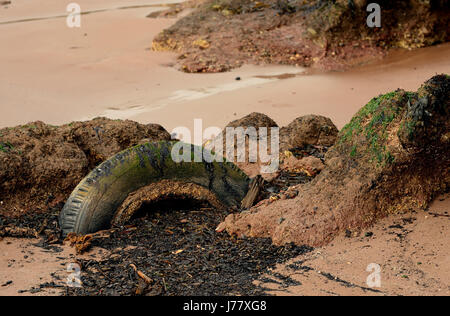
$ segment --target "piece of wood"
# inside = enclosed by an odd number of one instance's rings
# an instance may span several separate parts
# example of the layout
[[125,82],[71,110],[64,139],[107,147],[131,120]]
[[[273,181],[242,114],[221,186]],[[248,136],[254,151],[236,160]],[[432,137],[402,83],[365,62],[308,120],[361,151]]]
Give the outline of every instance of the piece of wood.
[[146,275],[141,271],[137,269],[137,268],[134,264],[130,264],[130,265],[137,274],[145,283],[149,284],[153,283],[153,280]]
[[249,184],[249,189],[246,195],[242,201],[241,204],[241,208],[244,209],[248,209],[252,207],[257,200],[258,197],[264,184],[264,179],[259,175],[255,176],[257,177],[252,178]]

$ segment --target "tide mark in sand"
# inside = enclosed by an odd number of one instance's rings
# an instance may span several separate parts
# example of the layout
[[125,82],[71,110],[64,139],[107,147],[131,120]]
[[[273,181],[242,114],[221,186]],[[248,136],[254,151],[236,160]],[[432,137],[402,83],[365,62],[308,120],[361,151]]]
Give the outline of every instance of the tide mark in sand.
[[[138,5],[122,6],[120,7],[99,9],[81,12],[80,15],[87,15],[97,13],[112,11],[120,10],[137,9],[143,8],[172,7],[177,3],[172,3],[170,4],[158,4]],[[47,20],[56,19],[67,18],[67,14],[63,14],[59,15],[50,16],[42,17],[38,17],[15,20],[5,21],[0,22],[0,26],[1,25],[30,22]]]
[[350,282],[341,279],[329,273],[324,272],[315,270],[314,268],[308,266],[304,266],[302,261],[299,262],[293,262],[295,263],[289,265],[288,267],[293,270],[296,271],[308,272],[312,271],[316,271],[316,272],[330,281],[333,281],[345,287],[350,288],[356,288],[360,289],[365,292],[382,293],[384,292],[378,290],[366,287],[360,286]]
[[280,80],[293,78],[304,73],[297,73],[299,74],[293,73],[283,73],[285,74],[273,75],[263,75],[255,76],[253,77],[264,79],[278,79]]

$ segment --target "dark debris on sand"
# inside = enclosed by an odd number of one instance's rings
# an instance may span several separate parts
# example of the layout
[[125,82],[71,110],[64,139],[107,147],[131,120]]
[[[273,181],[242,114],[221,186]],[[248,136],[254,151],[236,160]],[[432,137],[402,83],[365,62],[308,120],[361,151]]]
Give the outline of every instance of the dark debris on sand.
[[[281,169],[278,176],[269,183],[264,184],[263,192],[261,194],[261,199],[268,199],[272,196],[285,192],[291,187],[296,185],[308,183],[315,178],[309,175],[304,172],[298,171],[293,172],[288,170]],[[295,158],[300,159],[311,156],[320,159],[323,163],[325,160],[325,155],[329,148],[330,147],[324,146],[320,146],[306,145],[302,147],[291,148],[290,151]]]
[[[234,238],[225,233],[216,232],[216,227],[230,212],[216,209],[195,201],[183,200],[173,201],[169,200],[144,206],[126,227],[117,227],[105,232],[110,234],[109,238],[92,239],[92,245],[109,250],[109,255],[101,261],[77,259],[81,267],[83,288],[64,288],[63,295],[204,295],[268,295],[266,290],[253,284],[253,281],[261,277],[277,264],[311,250],[311,248],[288,244],[282,247],[274,246],[269,238]],[[28,212],[18,217],[10,217],[0,214],[0,239],[4,237],[27,238],[38,238],[36,246],[58,253],[63,249],[59,248],[63,241],[57,219],[64,203],[60,203],[45,212]],[[138,272],[149,278],[145,282]],[[40,288],[49,287],[45,283]]]
[[64,295],[222,295],[264,295],[264,289],[254,285],[253,282],[270,268],[289,259],[311,250],[307,247],[301,247],[291,244],[281,247],[272,245],[271,240],[266,238],[250,238],[236,239],[225,233],[216,233],[215,228],[229,212],[198,206],[192,210],[181,210],[179,205],[170,211],[155,211],[155,206],[144,217],[133,219],[130,225],[112,231],[110,238],[95,240],[93,245],[108,249],[112,253],[102,261],[88,260],[78,260],[82,268],[82,288],[67,288]]
[[18,217],[11,217],[0,214],[0,239],[5,237],[26,238],[41,238],[41,241],[36,245],[46,248],[52,248],[52,245],[62,243],[61,232],[59,228],[58,219],[59,214],[64,204],[59,202],[57,205],[51,208],[46,212],[28,212]]

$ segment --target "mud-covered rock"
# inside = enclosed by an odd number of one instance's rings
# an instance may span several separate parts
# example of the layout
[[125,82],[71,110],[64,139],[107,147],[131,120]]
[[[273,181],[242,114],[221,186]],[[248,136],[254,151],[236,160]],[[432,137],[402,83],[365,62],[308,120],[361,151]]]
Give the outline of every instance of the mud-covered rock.
[[307,145],[331,147],[335,143],[338,132],[337,128],[330,119],[322,116],[314,115],[309,115],[305,116],[299,117],[288,125],[280,129],[280,150],[289,150],[295,148],[302,148]]
[[291,156],[284,160],[281,166],[281,169],[289,172],[293,172],[298,173],[303,172],[310,176],[314,176],[321,172],[324,168],[324,164],[321,159],[311,156],[305,157],[301,159],[297,159],[295,156]]
[[206,0],[194,10],[154,38],[152,46],[154,50],[162,51],[167,50],[179,52],[179,68],[186,72],[222,72],[238,67],[245,63],[262,64],[287,64],[308,67],[312,66],[325,69],[343,69],[382,56],[390,49],[400,47],[409,49],[427,46],[449,41],[448,27],[450,19],[448,1],[421,1],[413,0],[399,1],[381,0],[376,2],[381,6],[381,27],[368,27],[367,22],[369,1],[361,0],[309,0],[274,1],[270,0]]
[[136,122],[128,120],[124,121],[118,120],[112,120],[104,118],[99,118],[91,121],[83,122],[75,122],[65,126],[61,127],[61,130],[69,142],[75,143],[86,155],[89,161],[89,167],[92,168],[113,155],[120,151],[145,141],[145,142],[157,140],[170,140],[170,135],[163,127],[157,124],[140,124]]
[[[292,157],[287,165],[283,154],[287,151],[294,149],[304,152],[308,148],[321,148],[325,150],[334,144],[337,138],[338,130],[330,119],[322,116],[314,115],[308,115],[297,118],[288,125],[279,129],[279,141],[280,161],[284,163],[285,170],[291,169],[300,170],[314,176],[323,169],[323,164],[319,159],[315,158],[309,153],[304,156],[296,158]],[[269,153],[271,153],[271,141],[272,133],[271,128],[278,127],[277,123],[265,114],[254,112],[242,118],[230,122],[224,129],[222,133],[223,141],[224,155],[226,155],[226,131],[227,127],[237,128],[241,126],[245,132],[250,127],[254,127],[258,133],[260,127],[267,128],[267,148]],[[251,177],[261,174],[261,164],[259,153],[256,162],[249,161],[249,135],[245,136],[245,161],[238,161],[237,150],[238,144],[237,140],[234,147],[235,151],[234,160],[241,169]],[[278,173],[264,174],[261,175],[267,180],[277,177]],[[258,142],[261,140],[259,132],[254,140]]]
[[450,148],[449,144],[450,122],[450,77],[446,75],[438,75],[425,82],[417,92],[408,92],[399,90],[374,98],[353,117],[351,121],[339,133],[337,142],[326,154],[324,170],[311,182],[298,187],[299,193],[294,200],[280,200],[266,206],[255,207],[245,214],[234,214],[226,218],[224,225],[229,233],[238,235],[271,237],[274,243],[281,244],[288,242],[317,246],[325,244],[347,229],[351,231],[366,228],[379,219],[389,214],[424,210],[436,195],[450,188]]
[[254,127],[258,128],[261,127],[265,127],[269,129],[271,127],[278,127],[277,123],[272,119],[266,115],[261,113],[255,112],[252,113],[241,118],[233,121],[226,125],[226,127],[241,127],[245,128],[250,127]]
[[49,125],[39,121],[11,128],[0,129],[0,213],[5,214],[17,214],[25,212],[32,208],[36,210],[44,210],[51,204],[65,199],[82,178],[96,165],[116,153],[131,146],[138,144],[141,139],[158,140],[169,140],[171,135],[160,126],[155,124],[144,125],[131,121],[123,121],[99,118],[86,122],[76,122],[58,127]]
[[[271,143],[270,139],[272,132],[271,128],[278,128],[277,123],[272,119],[266,115],[258,112],[253,112],[241,118],[228,123],[223,129],[221,135],[206,144],[207,148],[217,151],[217,145],[222,141],[223,156],[234,162],[250,177],[254,177],[260,173],[261,162],[259,158],[259,152],[256,152],[256,160],[250,159],[250,143],[257,144],[262,141],[266,141],[269,152]],[[234,144],[230,143],[229,142],[230,150],[235,150],[227,155],[227,133],[236,133],[229,135],[229,141],[234,141]],[[267,138],[261,138],[260,128],[266,128],[267,134]],[[239,148],[245,148],[244,152],[240,152]],[[232,129],[227,132],[227,128],[232,128]],[[240,135],[245,137],[237,137]]]
[[327,41],[331,47],[339,44],[366,38],[383,48],[398,47],[410,49],[432,45],[436,43],[448,41],[449,37],[447,28],[450,16],[448,1],[435,0],[429,1],[411,0],[399,1],[381,0],[376,2],[381,7],[381,27],[367,27],[367,19],[370,13],[366,10],[373,1],[361,0],[356,1],[338,0],[333,4],[328,1],[320,1],[323,9],[314,11],[308,20],[309,26],[317,31],[317,37]]

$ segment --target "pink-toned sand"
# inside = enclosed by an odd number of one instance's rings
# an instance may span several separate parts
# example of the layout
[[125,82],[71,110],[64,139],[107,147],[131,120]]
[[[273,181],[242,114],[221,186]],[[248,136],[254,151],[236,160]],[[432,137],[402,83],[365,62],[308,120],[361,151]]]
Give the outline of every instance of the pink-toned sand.
[[[304,69],[280,66],[246,66],[228,73],[214,74],[185,74],[171,67],[176,54],[149,50],[153,36],[176,21],[170,18],[152,19],[145,16],[164,7],[149,7],[165,1],[158,0],[113,1],[99,0],[78,0],[83,12],[99,10],[101,11],[81,16],[81,28],[68,28],[64,16],[67,4],[57,0],[42,2],[14,0],[11,6],[0,7],[0,42],[5,43],[0,51],[0,82],[1,110],[0,127],[11,126],[37,120],[58,124],[101,116],[159,123],[170,131],[177,126],[193,127],[193,118],[202,118],[204,125],[222,127],[232,120],[254,111],[264,112],[283,126],[294,118],[306,114],[320,114],[330,117],[340,129],[359,108],[374,96],[399,88],[414,90],[435,73],[450,73],[450,44],[408,52],[399,52],[380,62],[344,73],[304,74]],[[279,76],[286,73],[298,75],[290,76]],[[36,17],[35,21],[20,21]],[[237,75],[243,79],[236,81]]]
[[[275,66],[246,66],[228,73],[214,74],[185,74],[172,67],[176,54],[150,51],[152,38],[163,29],[174,23],[176,19],[151,19],[145,17],[150,13],[163,8],[152,5],[171,1],[145,0],[77,0],[83,11],[99,11],[81,16],[81,28],[67,28],[64,15],[67,3],[59,0],[36,1],[12,0],[12,4],[0,8],[0,127],[12,126],[38,120],[55,125],[101,116],[162,124],[169,131],[178,126],[193,127],[193,118],[202,118],[204,126],[222,126],[253,111],[263,112],[284,126],[299,115],[320,114],[330,117],[340,129],[359,108],[376,95],[400,88],[415,90],[427,79],[437,73],[450,73],[450,44],[412,51],[399,51],[384,60],[343,73],[316,73],[293,67]],[[330,273],[355,284],[365,286],[366,267],[370,260],[383,266],[382,291],[386,294],[449,294],[450,257],[447,239],[449,229],[447,212],[449,199],[446,195],[446,200],[435,205],[442,216],[435,217],[417,213],[414,223],[405,227],[411,231],[402,243],[385,228],[401,218],[390,218],[374,228],[375,238],[337,239],[332,245],[316,251],[304,258],[311,267]],[[11,280],[12,284],[0,288],[0,295],[17,294],[17,290],[26,289],[52,279],[50,273],[57,271],[63,277],[72,250],[64,249],[59,258],[32,245],[30,240],[6,239],[0,242],[0,286]],[[293,275],[306,286],[282,290],[275,288],[277,294],[365,294],[357,289],[343,287],[314,274],[304,275]],[[281,272],[291,274],[285,267],[280,266]],[[57,290],[49,290],[45,294],[56,294]]]
[[[363,235],[348,237],[340,236],[329,245],[315,250],[276,267],[272,272],[287,276],[303,284],[284,287],[272,282],[267,282],[267,278],[280,282],[279,278],[268,275],[255,283],[266,288],[269,294],[278,295],[450,295],[450,251],[446,236],[450,235],[450,193],[437,198],[427,212],[400,215],[386,218],[369,230],[374,235],[368,238]],[[34,239],[25,239],[5,238],[0,243],[0,295],[57,295],[62,292],[60,288],[49,288],[33,294],[28,291],[48,281],[65,286],[69,274],[67,270],[68,264],[75,262],[78,257],[97,260],[105,256],[115,256],[105,249],[96,248],[81,256],[75,254],[74,249],[63,245],[60,253],[45,250],[35,245],[40,240]],[[368,288],[366,281],[370,273],[365,270],[372,263],[378,264],[381,269],[381,288],[373,288],[381,293],[367,291],[360,288]],[[329,274],[347,282],[347,285],[327,279],[322,273]],[[288,267],[292,263],[314,269],[309,271],[292,269]],[[28,290],[22,293],[17,291]]]
[[[385,218],[370,229],[366,233],[373,233],[372,237],[366,237],[365,233],[358,236],[347,237],[341,236],[335,239],[330,245],[316,249],[312,252],[301,256],[277,267],[273,272],[289,277],[302,284],[284,287],[272,282],[256,282],[257,284],[267,288],[269,293],[276,295],[393,295],[407,296],[412,295],[426,296],[431,295],[450,296],[450,251],[447,237],[450,232],[450,193],[437,198],[427,212],[398,215]],[[369,286],[366,279],[376,270],[366,271],[370,264],[379,264],[380,287],[371,287],[373,278],[369,278]],[[292,269],[292,263],[313,269]],[[276,281],[278,277],[273,277],[273,273],[268,278]],[[326,274],[333,276],[333,280],[327,279]]]
[[[59,251],[47,250],[38,246],[40,239],[28,239],[6,238],[0,241],[0,296],[8,296],[15,295],[27,296],[34,295],[39,296],[60,295],[62,289],[61,287],[68,286],[68,281],[73,280],[73,276],[76,276],[74,268],[77,263],[77,259],[92,259],[99,260],[105,256],[113,255],[105,249],[96,248],[92,249],[88,254],[81,255],[77,255],[74,248],[72,248],[68,245],[58,245]],[[60,287],[45,287],[40,291],[32,292],[33,289],[41,289],[39,285],[52,282]]]

